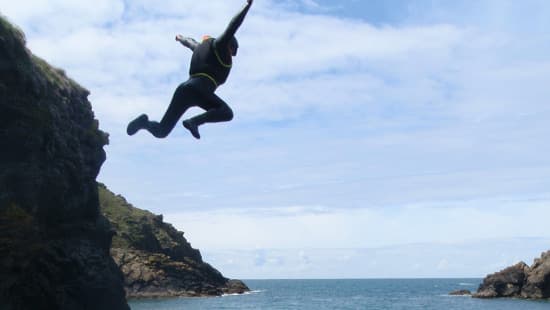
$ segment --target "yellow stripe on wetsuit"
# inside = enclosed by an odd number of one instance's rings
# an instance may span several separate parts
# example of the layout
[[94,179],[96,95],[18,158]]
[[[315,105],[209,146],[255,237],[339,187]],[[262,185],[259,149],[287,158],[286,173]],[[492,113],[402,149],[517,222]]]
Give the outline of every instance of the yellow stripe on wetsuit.
[[220,64],[226,68],[230,68],[233,66],[230,64],[228,65],[224,63],[219,55],[216,47],[214,46],[213,45],[214,52]]
[[198,77],[200,76],[208,78],[209,80],[213,82],[216,88],[218,87],[218,83],[217,82],[213,77],[206,73],[197,73],[190,76],[193,77]]
[[[214,54],[216,54],[216,58],[217,58],[221,65],[227,68],[231,68],[231,65],[226,65],[222,60],[222,59],[218,53],[218,49],[214,46],[211,47],[214,49]],[[208,35],[204,35],[203,37],[202,35],[202,42],[212,39],[212,37]]]

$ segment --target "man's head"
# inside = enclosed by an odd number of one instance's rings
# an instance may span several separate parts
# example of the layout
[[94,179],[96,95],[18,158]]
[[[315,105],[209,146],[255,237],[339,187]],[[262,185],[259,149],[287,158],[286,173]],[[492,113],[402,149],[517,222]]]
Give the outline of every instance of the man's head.
[[239,47],[237,39],[234,37],[232,37],[230,42],[229,45],[229,49],[232,56],[236,56],[237,55],[238,47]]

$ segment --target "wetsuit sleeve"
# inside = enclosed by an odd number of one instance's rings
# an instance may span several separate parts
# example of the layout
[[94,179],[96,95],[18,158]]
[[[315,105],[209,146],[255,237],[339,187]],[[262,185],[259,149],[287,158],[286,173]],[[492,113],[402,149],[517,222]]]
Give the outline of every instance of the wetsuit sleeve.
[[233,18],[224,32],[220,37],[216,39],[216,46],[217,48],[221,47],[228,46],[231,39],[233,37],[240,26],[249,10],[252,3],[248,2],[240,12]]
[[179,41],[181,44],[187,47],[193,51],[195,50],[195,49],[199,44],[197,41],[192,38],[187,37],[183,37],[185,38],[181,41]]

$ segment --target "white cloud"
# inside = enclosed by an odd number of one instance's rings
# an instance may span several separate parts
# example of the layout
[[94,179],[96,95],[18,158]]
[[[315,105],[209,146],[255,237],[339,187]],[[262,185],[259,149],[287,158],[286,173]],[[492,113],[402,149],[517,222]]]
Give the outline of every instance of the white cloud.
[[[357,104],[365,102],[359,94],[372,98],[370,83],[381,86],[382,82],[368,74],[369,67],[384,66],[388,68],[403,67],[411,58],[447,54],[452,47],[460,42],[460,30],[448,25],[404,28],[376,28],[364,23],[320,15],[306,15],[284,11],[267,1],[253,10],[239,33],[242,37],[242,54],[236,60],[235,71],[229,85],[235,85],[235,90],[229,93],[230,101],[243,102],[243,114],[251,118],[284,119],[287,110],[295,110],[290,116],[303,114],[315,104],[322,106],[342,101],[342,97],[351,96]],[[92,11],[106,20],[84,19],[75,24],[61,17],[51,15],[40,6],[30,11],[7,8],[8,14],[12,13],[16,21],[20,21],[29,36],[29,46],[38,54],[57,65],[66,68],[69,74],[96,92],[109,93],[130,97],[136,94],[153,93],[159,102],[169,103],[167,99],[177,84],[184,79],[189,53],[172,39],[175,34],[181,32],[196,36],[208,31],[212,24],[206,24],[194,15],[212,21],[220,33],[239,6],[234,3],[218,2],[209,5],[192,2],[166,2],[161,5],[146,1],[127,3],[123,12],[100,5]],[[60,2],[53,5],[69,16],[79,16],[81,10],[90,10],[85,6]],[[52,22],[62,25],[67,22],[71,32],[62,27],[49,27],[47,32],[35,31],[33,27],[38,23]],[[289,76],[306,77],[300,81],[278,83],[276,79]],[[116,106],[117,102],[94,102],[99,111],[103,111],[103,106]],[[105,112],[100,114],[102,119],[122,119]],[[140,106],[136,105],[133,114],[140,112]],[[321,94],[316,94],[316,89],[326,90]],[[110,15],[102,14],[103,10],[109,10]],[[308,75],[326,73],[319,77]],[[267,104],[264,98],[272,98]],[[200,32],[201,26],[207,29]]]
[[[316,207],[295,207],[267,209],[226,209],[177,213],[164,213],[164,219],[186,232],[186,236],[198,248],[211,250],[265,248],[292,249],[337,247],[342,248],[371,248],[389,245],[416,243],[454,243],[480,239],[526,237],[541,237],[550,238],[550,234],[546,230],[545,220],[550,216],[550,200],[545,199],[532,201],[522,199],[512,200],[488,199],[473,201],[452,201],[424,204],[407,205],[373,209],[328,209]],[[517,223],[529,223],[529,225],[521,225]],[[231,237],[216,238],[223,235]]]
[[[120,18],[124,9],[124,2],[117,0],[97,0],[92,2],[59,0],[34,0],[32,1],[1,1],[2,8],[2,12],[15,21],[27,32],[38,33],[43,36],[47,36],[63,34],[63,35],[70,34],[73,30],[92,25],[98,27],[102,26],[108,23],[113,22]],[[82,42],[85,42],[84,37]]]
[[448,260],[444,258],[445,259],[441,259],[437,265],[436,269],[442,271],[444,271],[448,269],[449,267],[449,262]]
[[[490,239],[465,243],[430,243],[399,245],[377,248],[349,249],[337,248],[308,249],[206,250],[201,251],[205,260],[212,263],[226,276],[240,279],[275,278],[319,278],[323,279],[332,278],[439,278],[443,277],[468,278],[480,278],[523,260],[530,265],[535,258],[540,256],[540,249],[547,245],[550,239],[514,238],[516,239]],[[266,260],[276,260],[280,263],[276,265],[253,265],[254,258],[258,250],[262,252]],[[457,280],[456,285],[469,287],[474,291],[479,282],[470,280]],[[307,253],[308,262],[305,266],[300,256],[302,252]],[[227,263],[228,258],[233,262]]]

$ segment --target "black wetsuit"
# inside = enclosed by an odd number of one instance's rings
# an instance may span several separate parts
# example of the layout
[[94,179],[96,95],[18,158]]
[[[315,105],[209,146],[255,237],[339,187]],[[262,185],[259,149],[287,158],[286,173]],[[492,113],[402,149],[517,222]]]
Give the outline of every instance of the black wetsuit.
[[[149,121],[146,115],[142,115],[130,123],[127,130],[128,134],[132,135],[140,129],[146,129],[157,138],[164,138],[171,132],[180,118],[188,108],[195,106],[202,107],[206,112],[184,121],[184,126],[191,131],[196,138],[200,138],[197,127],[205,123],[230,121],[233,117],[233,113],[230,107],[213,92],[226,81],[232,66],[232,59],[231,50],[235,56],[238,46],[234,36],[244,19],[250,7],[250,2],[232,20],[223,34],[217,38],[209,38],[204,40],[200,44],[191,38],[185,38],[181,43],[193,51],[189,72],[190,78],[185,82],[179,85],[175,91],[168,109],[160,122]],[[194,127],[197,133],[195,133],[186,125]]]

